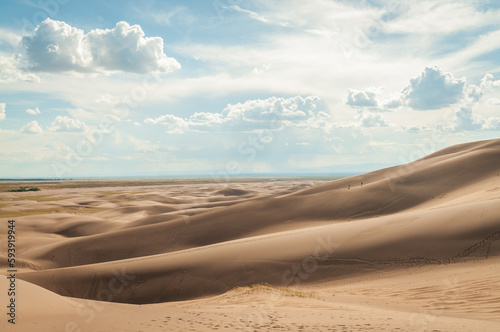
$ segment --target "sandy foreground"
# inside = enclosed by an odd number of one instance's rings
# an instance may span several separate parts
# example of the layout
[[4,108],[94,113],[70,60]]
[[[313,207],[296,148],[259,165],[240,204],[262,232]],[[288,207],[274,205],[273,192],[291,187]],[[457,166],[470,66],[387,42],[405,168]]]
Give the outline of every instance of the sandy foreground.
[[0,271],[8,277],[7,245],[8,219],[15,219],[16,243],[16,325],[8,323],[10,281],[5,277],[0,278],[1,330],[14,331],[407,331],[500,331],[500,139],[453,146],[406,165],[333,181],[305,179],[188,183],[106,186],[85,186],[61,189],[44,189],[38,192],[0,193]]

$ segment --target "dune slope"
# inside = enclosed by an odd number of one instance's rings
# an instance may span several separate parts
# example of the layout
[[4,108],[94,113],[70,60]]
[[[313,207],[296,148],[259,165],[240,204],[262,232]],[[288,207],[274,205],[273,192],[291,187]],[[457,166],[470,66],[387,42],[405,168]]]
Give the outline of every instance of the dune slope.
[[[19,257],[24,270],[18,277],[64,296],[140,304],[184,300],[223,293],[235,287],[264,282],[280,286],[311,284],[418,266],[447,264],[494,257],[500,255],[500,139],[466,144],[445,149],[409,164],[317,185],[299,191],[271,190],[265,185],[248,188],[243,184],[237,188],[190,188],[192,195],[180,188],[159,187],[146,192],[132,193],[111,193],[107,203],[102,200],[79,200],[89,205],[106,206],[108,210],[83,217],[66,215],[53,219],[52,215],[23,217],[18,218],[18,226],[27,237]],[[77,202],[73,201],[56,201],[61,205]]]

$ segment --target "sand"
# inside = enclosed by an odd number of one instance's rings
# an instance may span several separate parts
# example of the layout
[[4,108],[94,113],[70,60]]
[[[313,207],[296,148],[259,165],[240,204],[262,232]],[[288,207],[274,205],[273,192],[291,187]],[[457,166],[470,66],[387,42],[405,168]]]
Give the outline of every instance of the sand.
[[[6,304],[0,326],[1,330],[28,331],[348,331],[499,331],[500,324],[500,140],[489,140],[450,147],[409,164],[333,181],[313,179],[256,179],[225,182],[189,181],[162,183],[112,183],[46,188],[38,192],[0,193],[1,224],[0,265],[2,273],[7,275],[7,221],[10,213],[16,221],[17,266],[16,325],[7,323]],[[2,276],[0,283],[1,303],[8,303],[8,279]]]

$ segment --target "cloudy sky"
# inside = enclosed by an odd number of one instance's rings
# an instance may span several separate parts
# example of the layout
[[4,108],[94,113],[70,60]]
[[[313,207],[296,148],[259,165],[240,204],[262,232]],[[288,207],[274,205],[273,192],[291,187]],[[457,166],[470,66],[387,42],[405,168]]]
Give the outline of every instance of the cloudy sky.
[[0,178],[41,177],[193,175],[225,176],[258,173],[358,172],[407,162],[452,144],[500,137],[500,1],[490,1],[288,0],[111,1],[41,0],[3,0],[0,6]]

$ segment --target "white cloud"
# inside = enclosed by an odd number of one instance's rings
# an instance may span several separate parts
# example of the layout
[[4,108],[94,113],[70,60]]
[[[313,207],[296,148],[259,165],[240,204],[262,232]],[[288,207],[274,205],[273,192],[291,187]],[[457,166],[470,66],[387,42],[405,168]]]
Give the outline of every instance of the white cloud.
[[495,80],[493,75],[487,73],[481,80],[480,86],[473,85],[469,85],[466,90],[466,97],[469,104],[473,104],[481,100],[481,99],[485,94],[489,94],[495,90],[496,88],[500,87],[500,80]]
[[183,133],[188,126],[187,121],[183,119],[170,114],[166,114],[159,117],[155,119],[148,118],[143,121],[147,124],[160,124],[166,126],[167,128],[166,132],[171,134],[178,133]]
[[[500,48],[500,30],[498,27],[497,30],[486,33],[479,35],[475,38],[473,43],[467,44],[461,51],[454,53],[450,59],[449,59],[452,66],[457,67],[465,67],[469,66],[478,61],[478,59],[485,55],[491,54],[496,51]],[[484,67],[481,65],[484,63],[480,63],[480,67]]]
[[394,109],[399,107],[402,106],[402,102],[401,97],[400,95],[396,96],[393,96],[382,102],[381,110],[382,109]]
[[472,105],[480,101],[486,93],[491,92],[500,86],[500,80],[495,80],[492,74],[487,74],[482,78],[480,86],[472,85],[466,85],[465,79],[455,79],[451,73],[444,72],[438,67],[426,67],[422,73],[418,76],[410,79],[410,85],[404,88],[402,92],[398,94],[393,94],[384,100],[380,100],[380,91],[382,90],[373,87],[360,91],[352,89],[348,89],[347,96],[344,102],[348,105],[354,107],[379,112],[397,108],[406,104],[411,107],[418,110],[439,109],[463,101],[468,105]]
[[55,21],[48,18],[37,27],[32,36],[23,37],[22,43],[27,53],[31,69],[35,71],[58,72],[70,71],[87,72],[112,71],[120,71],[141,73],[156,72],[169,72],[180,68],[180,64],[174,59],[166,56],[163,51],[163,39],[159,37],[147,37],[139,25],[130,25],[126,22],[118,22],[113,29],[95,29],[85,34],[83,30],[73,27],[62,21]]
[[379,113],[374,113],[362,110],[364,111],[358,111],[358,120],[360,123],[362,127],[385,127],[389,126],[389,122]]
[[401,93],[394,93],[390,96],[385,98],[386,99],[381,99],[381,94],[382,88],[371,87],[364,90],[360,91],[352,89],[348,89],[347,96],[344,102],[348,105],[355,108],[373,111],[386,112],[400,107],[403,103]]
[[490,92],[495,89],[495,88],[500,87],[500,80],[495,80],[493,75],[488,73],[482,78],[481,82],[480,87],[483,91],[488,92]]
[[229,105],[221,112],[225,119],[235,121],[258,122],[274,120],[275,119],[293,122],[307,119],[312,115],[312,111],[316,108],[316,103],[320,98],[312,96],[304,98],[298,96],[286,99],[284,98],[273,97],[263,100],[259,99],[255,100],[248,100],[243,103],[238,103],[234,105]]
[[486,104],[496,106],[500,105],[500,99],[494,98],[489,98],[486,100]]
[[402,92],[402,97],[411,108],[418,110],[424,110],[437,109],[457,103],[463,97],[464,93],[465,79],[455,79],[451,73],[443,72],[440,68],[436,67],[426,67],[422,73],[417,77],[410,79],[410,85],[405,88]]
[[379,102],[378,101],[378,90],[375,88],[369,88],[362,91],[348,89],[347,98],[345,104],[356,107],[374,107],[374,108],[378,107]]
[[270,23],[270,20],[262,16],[255,12],[249,10],[243,9],[240,7],[236,5],[232,6],[229,7],[235,10],[239,12],[248,14],[249,17],[255,20],[265,23]]
[[452,126],[452,131],[477,131],[481,130],[485,131],[492,130],[500,130],[500,118],[494,117],[485,118],[482,116],[474,113],[472,108],[468,106],[462,106],[456,111]]
[[86,37],[87,45],[90,51],[94,65],[105,70],[116,70],[142,73],[153,72],[170,72],[176,69],[180,69],[180,65],[175,59],[167,57],[163,52],[163,39],[159,37],[145,37],[145,34],[139,25],[130,26],[127,22],[117,22],[116,28],[103,30],[99,29],[93,30],[88,33]]
[[478,111],[483,110],[483,112],[488,110],[488,105],[495,106],[494,98],[487,98],[492,94],[494,94],[496,89],[500,86],[500,80],[495,80],[493,76],[488,73],[481,80],[480,86],[472,85],[467,86],[466,97],[464,100],[464,104],[455,112],[455,117],[451,126],[454,131],[466,131],[489,130],[500,130],[500,118],[496,117],[491,117],[492,114],[497,114],[494,108],[489,113],[486,117],[487,111],[484,115],[476,114],[474,110]]
[[42,134],[43,132],[43,130],[39,125],[37,121],[31,121],[31,122],[22,127],[20,131],[27,134]]
[[40,82],[40,78],[36,75],[32,73],[27,73],[20,69],[22,57],[18,55],[8,57],[0,56],[0,83],[19,81],[24,81],[36,83]]
[[472,103],[478,102],[482,97],[483,95],[483,90],[479,87],[475,85],[469,85],[467,88],[466,93],[466,97],[469,102]]
[[195,22],[196,20],[195,16],[191,13],[188,7],[184,6],[177,6],[170,10],[159,10],[155,8],[148,8],[145,10],[144,6],[148,4],[141,4],[141,8],[136,8],[136,14],[149,20],[153,20],[157,24],[180,28],[180,26],[189,25]]
[[283,22],[273,21],[255,12],[245,9],[242,8],[236,5],[235,5],[228,7],[238,12],[248,14],[248,18],[249,17],[260,22],[270,24],[276,24],[282,26],[289,26],[288,22]]
[[329,117],[328,113],[316,111],[317,103],[320,98],[313,96],[304,98],[299,96],[288,98],[273,97],[263,100],[259,99],[255,100],[248,100],[243,103],[238,103],[233,105],[229,104],[221,113],[197,112],[185,119],[177,117],[171,114],[167,114],[156,118],[148,118],[143,121],[148,124],[161,124],[167,126],[167,132],[172,133],[180,133],[186,130],[199,131],[249,131],[263,129],[276,129],[284,127],[312,127],[317,128],[326,126],[326,121]]
[[101,95],[97,98],[94,100],[98,103],[107,104],[107,105],[116,104],[120,101],[119,99],[107,93]]
[[255,67],[252,71],[253,74],[260,75],[270,70],[271,66],[271,64],[264,64],[266,65],[262,65],[259,67]]
[[0,28],[0,46],[7,46],[7,45],[13,48],[20,42],[21,38],[17,32],[17,31],[12,30],[7,28]]
[[483,121],[480,117],[472,113],[472,108],[463,106],[456,112],[456,116],[454,126],[454,131],[472,131],[477,130],[482,128]]
[[0,120],[4,120],[6,117],[6,104],[4,103],[0,103]]
[[26,113],[33,115],[39,114],[41,113],[38,107],[34,108],[36,109],[26,109]]
[[474,5],[474,1],[451,1],[447,0],[443,1],[426,0],[422,1],[411,1],[402,3],[408,3],[407,10],[402,11],[402,15],[391,21],[386,23],[385,27],[385,31],[392,33],[398,33],[434,35],[439,35],[457,32],[495,24],[498,24],[498,15],[499,11],[493,9],[483,12],[476,9]]
[[82,132],[86,130],[86,126],[85,123],[79,120],[70,118],[67,116],[57,116],[53,123],[51,124],[50,129],[51,131],[62,132]]
[[74,70],[83,71],[90,61],[90,55],[83,44],[84,31],[60,21],[55,21],[48,18],[34,30],[33,36],[23,37],[22,43],[25,48],[32,70],[41,71],[67,71]]
[[500,118],[496,117],[492,117],[484,121],[482,129],[485,130],[489,130],[500,131]]

